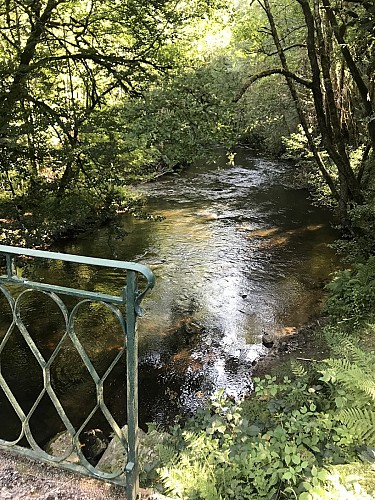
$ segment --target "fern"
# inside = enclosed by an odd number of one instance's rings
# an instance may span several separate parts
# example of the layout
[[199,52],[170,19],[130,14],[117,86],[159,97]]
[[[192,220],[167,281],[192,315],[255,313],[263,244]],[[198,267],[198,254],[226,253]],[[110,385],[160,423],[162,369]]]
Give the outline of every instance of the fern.
[[351,368],[351,363],[347,358],[341,359],[334,358],[330,358],[323,361],[330,368],[332,372],[336,374],[337,377],[341,373],[347,371]]
[[291,363],[291,369],[294,376],[298,379],[307,378],[309,374],[305,367],[300,363],[294,360],[292,360]]
[[346,335],[335,334],[334,351],[341,357],[327,359],[322,363],[326,366],[320,370],[322,374],[321,380],[330,383],[334,400],[338,409],[337,417],[348,429],[357,440],[371,444],[375,444],[375,373],[373,369],[375,365],[375,356],[373,352],[366,352],[353,343]]
[[359,440],[363,440],[369,445],[375,444],[375,411],[364,408],[348,408],[340,411],[338,415],[339,420],[351,430],[352,434],[356,436]]
[[176,449],[171,446],[161,444],[156,447],[160,460],[160,462],[164,464],[166,463],[173,464],[175,462],[177,455]]
[[374,402],[375,400],[375,381],[373,380],[363,380],[361,384],[361,388]]
[[[321,371],[323,375],[322,380],[327,382],[331,381],[332,383],[342,385],[347,391],[349,397],[351,393],[358,406],[366,405],[370,403],[375,404],[375,374],[371,371],[369,366],[360,367],[356,362],[352,362],[347,359],[328,359],[324,361],[328,368]],[[368,361],[372,364],[371,360]]]
[[352,343],[347,343],[347,350],[348,348],[347,354],[349,358],[359,366],[360,366],[370,374],[373,372],[372,368],[375,363],[375,356],[373,352],[365,351]]

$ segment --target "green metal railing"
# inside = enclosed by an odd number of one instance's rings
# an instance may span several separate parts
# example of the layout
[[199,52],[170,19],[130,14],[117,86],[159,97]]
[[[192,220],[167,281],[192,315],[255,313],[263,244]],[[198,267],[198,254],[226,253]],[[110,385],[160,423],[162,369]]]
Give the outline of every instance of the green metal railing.
[[[149,269],[141,264],[20,248],[0,245],[0,256],[5,257],[5,274],[0,276],[0,290],[9,304],[13,318],[6,332],[0,336],[0,387],[20,421],[20,433],[17,439],[9,441],[0,438],[0,448],[7,450],[11,449],[29,457],[58,465],[64,468],[107,481],[126,487],[126,499],[132,500],[137,498],[139,470],[138,461],[138,347],[136,325],[136,317],[142,314],[140,304],[145,294],[154,284],[154,275]],[[19,258],[43,259],[67,262],[89,266],[98,266],[115,269],[124,274],[124,286],[119,296],[72,288],[29,280],[21,276],[17,263]],[[52,382],[51,370],[67,339],[75,348],[95,384],[96,392],[96,400],[91,411],[79,428],[74,427],[57,395]],[[99,374],[75,331],[75,320],[78,312],[82,305],[98,303],[109,309],[117,320],[123,333],[123,343],[118,353],[110,363],[104,374]],[[39,365],[43,378],[43,387],[29,411],[24,410],[7,381],[2,368],[5,347],[17,328]],[[44,356],[30,333],[21,316],[21,300],[30,290],[39,292],[51,298],[61,312],[64,328],[61,338],[49,356]],[[79,437],[97,411],[101,411],[113,432],[123,446],[125,459],[122,470],[111,473],[101,471],[89,462],[83,453]],[[70,445],[61,456],[54,456],[42,449],[33,435],[30,422],[41,401],[46,395],[50,398],[69,436]],[[104,398],[104,383],[124,353],[126,357],[126,372],[127,402],[125,400],[127,420],[127,434],[118,424],[108,408]],[[69,309],[60,296],[74,296],[75,305]],[[69,458],[74,452],[79,459],[77,463],[70,463]],[[141,274],[144,289],[138,290],[138,282]]]

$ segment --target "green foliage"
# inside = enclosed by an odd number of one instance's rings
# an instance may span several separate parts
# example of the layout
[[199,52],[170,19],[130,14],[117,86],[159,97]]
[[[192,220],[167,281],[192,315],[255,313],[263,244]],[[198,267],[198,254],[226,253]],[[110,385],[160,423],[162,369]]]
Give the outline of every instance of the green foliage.
[[[227,399],[222,391],[213,399],[209,408],[198,412],[197,416],[187,422],[184,428],[176,426],[172,433],[175,439],[175,454],[169,449],[158,473],[166,492],[180,499],[283,499],[315,500],[326,499],[369,500],[374,497],[375,485],[372,478],[375,437],[375,352],[363,347],[364,342],[374,345],[374,326],[368,325],[361,330],[348,321],[338,322],[339,310],[344,310],[349,318],[358,317],[358,307],[362,311],[361,320],[366,323],[371,317],[364,303],[370,291],[367,287],[373,281],[374,263],[372,258],[368,263],[355,266],[353,271],[343,271],[329,289],[334,313],[324,331],[333,355],[328,359],[308,365],[295,362],[291,364],[291,375],[279,380],[274,376],[266,375],[263,379],[255,378],[253,395],[238,403]],[[341,294],[345,295],[354,294],[341,306]],[[352,328],[343,328],[350,323]]]
[[237,132],[235,115],[230,105],[234,92],[237,75],[230,59],[218,58],[209,63],[203,64],[196,68],[184,69],[172,78],[165,78],[161,85],[147,92],[140,98],[108,110],[108,124],[113,120],[113,116],[117,117],[117,127],[112,125],[112,133],[107,146],[112,152],[118,151],[117,163],[128,165],[134,174],[149,176],[160,173],[160,168],[169,169],[190,164],[196,160],[211,158],[218,144],[229,149],[234,144]]
[[116,186],[108,186],[107,192],[103,193],[82,183],[61,198],[52,186],[39,186],[34,190],[30,191],[28,196],[20,196],[11,201],[5,197],[0,202],[0,240],[1,244],[30,247],[35,246],[43,246],[52,242],[58,238],[62,238],[85,231],[90,228],[95,227],[114,217],[117,211],[126,211],[136,215],[142,212],[143,202],[139,195],[128,188]]
[[285,146],[282,138],[287,134],[292,132],[297,128],[298,120],[288,90],[283,78],[278,75],[267,80],[260,80],[241,100],[242,107],[240,115],[242,128],[243,128],[241,139],[245,141],[253,147],[261,151],[266,152],[275,156],[279,156],[285,152]]
[[[325,206],[336,207],[336,202],[328,186],[325,182],[315,162],[313,155],[310,150],[306,136],[301,126],[298,126],[297,131],[286,136],[283,136],[282,140],[286,151],[283,154],[283,158],[290,160],[298,167],[296,174],[296,181],[300,184],[307,187],[310,191],[314,203]],[[325,164],[327,171],[333,180],[337,183],[337,172],[332,162],[330,162],[327,154],[321,146],[321,139],[319,136],[315,141],[318,150]]]
[[[267,78],[256,81],[241,98],[239,114],[242,131],[241,140],[245,141],[253,147],[274,155],[281,155],[284,151],[283,136],[295,131],[298,124],[298,118],[284,77],[276,74]],[[240,3],[235,15],[235,24],[233,28],[233,40],[237,56],[237,65],[242,65],[243,83],[247,80],[248,76],[256,74],[270,68],[279,67],[279,61],[268,26],[268,20],[263,7],[260,2],[252,3],[250,7],[246,4]],[[277,3],[275,7],[275,14],[285,44],[292,46],[301,42],[301,14],[294,4],[289,3],[287,17],[283,14],[285,7]],[[291,69],[299,66],[301,54],[297,51],[289,51]]]
[[374,314],[375,296],[374,288],[375,280],[375,257],[370,257],[367,262],[355,264],[351,270],[341,271],[327,287],[330,293],[327,303],[327,310],[330,316],[330,323],[325,329],[326,336],[335,357],[325,360],[320,368],[321,380],[330,387],[330,396],[336,407],[337,418],[350,429],[357,439],[367,445],[375,444],[375,376],[373,368],[375,363],[375,354],[373,350],[361,348],[359,344],[369,345],[373,349],[373,336],[375,328],[371,323]]
[[334,247],[347,263],[357,261],[362,262],[366,261],[369,257],[375,253],[375,203],[372,190],[368,192],[367,201],[363,204],[354,206],[348,211],[347,218],[347,224],[350,228],[351,233],[349,237],[343,238],[334,243]]
[[292,498],[311,499],[327,483],[329,476],[328,465],[343,459],[346,450],[353,440],[352,434],[326,409],[322,410],[326,403],[322,402],[321,385],[308,385],[309,375],[300,367],[295,367],[296,372],[302,377],[293,381],[287,377],[280,383],[269,375],[263,380],[255,379],[255,396],[239,405],[227,400],[220,394],[207,411],[201,413],[180,432],[179,452],[177,457],[160,469],[160,476],[168,492],[182,499],[211,499],[228,498],[249,499]]
[[352,431],[358,440],[370,445],[375,444],[375,376],[373,368],[375,364],[375,352],[362,351],[349,337],[336,332],[331,337],[331,343],[334,353],[339,357],[323,360],[324,368],[320,369],[322,375],[321,380],[331,386],[331,396],[337,408],[337,418]]
[[[50,208],[62,213],[61,222],[67,221],[66,229],[86,223],[86,205],[95,215],[118,203],[118,189],[178,165],[185,165],[218,144],[233,144],[235,132],[231,103],[236,79],[233,61],[222,56],[222,49],[229,41],[230,33],[227,29],[231,7],[215,0],[149,2],[128,0],[116,3],[105,1],[88,5],[79,2],[21,3],[11,0],[0,6],[0,30],[3,35],[0,50],[0,151],[2,159],[0,170],[0,184],[8,199],[14,200],[6,219],[15,211],[13,233],[29,226],[29,231],[39,232],[39,228],[27,223],[44,219],[43,197],[51,196]],[[33,207],[31,218],[24,222],[25,211],[17,207],[19,199],[31,198],[36,194],[40,204]],[[77,209],[69,221],[69,202]],[[55,196],[66,206],[66,211],[55,202]],[[28,237],[20,233],[19,242]],[[76,215],[82,215],[82,221],[76,221]],[[227,30],[224,39],[220,34],[222,30]]]
[[[340,474],[339,464],[354,459],[354,446],[360,445],[371,434],[365,424],[371,424],[371,429],[375,430],[375,423],[368,407],[342,408],[343,399],[339,399],[344,393],[347,404],[356,400],[357,389],[362,387],[364,398],[373,402],[373,395],[367,383],[349,381],[360,365],[373,366],[374,359],[352,345],[353,358],[352,365],[345,363],[335,366],[336,360],[327,360],[318,371],[308,370],[297,364],[291,367],[297,378],[293,379],[286,377],[279,382],[268,374],[263,380],[254,379],[255,389],[253,397],[239,403],[232,402],[219,393],[213,401],[209,409],[202,411],[182,429],[179,425],[173,430],[176,440],[176,452],[160,467],[159,474],[167,493],[182,499],[268,499],[297,498],[303,500],[345,498],[349,499],[372,498],[360,484],[361,475],[349,476]],[[334,366],[338,367],[334,378],[332,370]]]
[[[246,7],[241,5],[238,15],[240,19],[235,31],[235,37],[238,49],[249,68],[247,77],[239,94],[244,107],[242,111],[244,120],[247,124],[244,135],[252,145],[280,154],[287,148],[287,154],[304,166],[306,179],[313,185],[318,201],[337,206],[337,214],[342,222],[347,223],[347,210],[353,203],[362,204],[367,181],[366,176],[372,169],[364,167],[375,139],[371,125],[374,115],[374,102],[367,75],[373,73],[373,34],[373,10],[369,3],[358,2],[353,9],[339,2],[291,2],[280,0],[270,2],[261,0]],[[299,124],[303,127],[306,137],[297,129]]]
[[330,295],[327,301],[326,309],[332,319],[341,323],[347,323],[349,327],[360,324],[367,320],[369,314],[371,315],[375,305],[375,257],[370,257],[366,263],[361,263],[355,264],[351,270],[346,270],[338,272],[332,282],[327,285]]

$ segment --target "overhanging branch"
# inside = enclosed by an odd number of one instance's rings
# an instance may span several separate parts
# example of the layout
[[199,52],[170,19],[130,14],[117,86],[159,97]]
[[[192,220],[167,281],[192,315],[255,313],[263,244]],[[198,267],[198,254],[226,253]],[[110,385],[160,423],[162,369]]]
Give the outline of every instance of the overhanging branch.
[[290,78],[294,80],[298,83],[312,90],[312,82],[301,77],[300,77],[294,73],[280,68],[275,69],[271,69],[263,71],[252,76],[247,81],[240,90],[236,97],[234,98],[234,102],[238,102],[253,83],[260,79],[269,77],[276,74],[280,74],[286,77],[286,78]]

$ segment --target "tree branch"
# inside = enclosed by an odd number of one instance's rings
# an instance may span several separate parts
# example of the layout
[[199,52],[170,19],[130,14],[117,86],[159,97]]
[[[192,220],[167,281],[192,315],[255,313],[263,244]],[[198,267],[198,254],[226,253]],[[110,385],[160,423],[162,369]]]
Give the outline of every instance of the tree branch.
[[[284,53],[295,48],[307,48],[307,45],[302,43],[296,43],[289,46],[283,48]],[[278,51],[268,52],[265,50],[264,50],[261,52],[268,56],[273,56],[278,54]]]
[[292,72],[279,68],[275,69],[271,69],[263,71],[252,76],[247,81],[243,86],[235,98],[234,97],[234,102],[238,102],[253,83],[258,80],[264,78],[268,77],[275,74],[280,74],[286,77],[286,78],[290,78],[294,80],[298,83],[312,90],[312,82],[301,77]]
[[369,135],[373,148],[375,148],[375,121],[373,118],[374,109],[371,101],[369,89],[364,80],[360,67],[354,60],[349,47],[342,34],[335,15],[329,0],[322,0],[329,22],[332,28],[337,42],[353,79],[355,83],[362,101],[362,105],[365,110],[367,121],[367,126]]
[[111,55],[102,55],[92,50],[88,50],[86,51],[77,53],[63,54],[59,56],[51,56],[39,59],[35,64],[27,66],[29,71],[40,68],[51,62],[67,60],[90,60],[101,66],[108,67],[113,65],[126,66],[124,65],[133,66],[139,66],[142,64],[153,67],[155,69],[160,70],[171,69],[171,66],[161,66],[145,59],[125,59],[124,57]]

